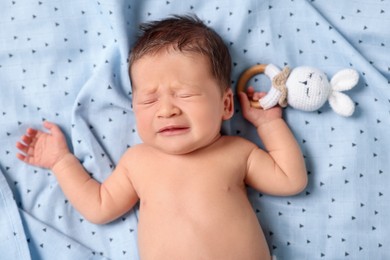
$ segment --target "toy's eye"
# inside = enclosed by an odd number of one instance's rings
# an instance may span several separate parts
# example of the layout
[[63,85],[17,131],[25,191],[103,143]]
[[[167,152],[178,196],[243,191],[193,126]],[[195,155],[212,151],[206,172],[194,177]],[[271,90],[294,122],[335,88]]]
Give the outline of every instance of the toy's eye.
[[309,88],[307,88],[306,91],[306,96],[310,98],[309,92]]
[[300,81],[300,83],[306,86],[308,83],[307,81]]
[[313,73],[309,73],[309,77],[308,75],[309,79],[311,79],[313,75]]

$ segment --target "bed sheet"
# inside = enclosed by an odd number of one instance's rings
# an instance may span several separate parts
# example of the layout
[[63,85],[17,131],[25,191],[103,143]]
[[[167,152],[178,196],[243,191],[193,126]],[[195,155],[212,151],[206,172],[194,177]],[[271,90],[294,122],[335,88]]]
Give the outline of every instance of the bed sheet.
[[[248,188],[248,193],[254,209],[262,225],[272,253],[280,259],[390,259],[389,195],[390,171],[389,155],[390,105],[390,6],[389,0],[315,1],[304,0],[232,1],[215,0],[199,1],[192,0],[144,1],[127,0],[109,1],[6,0],[0,4],[0,228],[0,254],[2,259],[138,259],[137,244],[138,208],[108,225],[95,225],[88,222],[71,207],[50,171],[25,165],[16,159],[15,143],[28,127],[41,127],[42,121],[49,120],[59,124],[65,132],[72,150],[91,174],[100,182],[105,179],[126,149],[139,142],[131,106],[131,87],[127,72],[129,50],[136,37],[139,23],[162,18],[169,15],[195,13],[223,37],[230,49],[233,61],[232,88],[242,70],[257,63],[273,63],[279,66],[312,65],[331,75],[343,68],[355,68],[360,74],[359,84],[347,94],[355,101],[356,111],[352,117],[346,118],[338,116],[326,105],[316,112],[302,112],[288,108],[284,110],[284,117],[296,136],[304,154],[310,183],[300,195],[289,197],[274,197],[265,195]],[[237,101],[234,119],[224,124],[224,131],[230,134],[243,136],[261,145],[253,128],[242,118]],[[264,78],[257,76],[252,82],[258,89]]]

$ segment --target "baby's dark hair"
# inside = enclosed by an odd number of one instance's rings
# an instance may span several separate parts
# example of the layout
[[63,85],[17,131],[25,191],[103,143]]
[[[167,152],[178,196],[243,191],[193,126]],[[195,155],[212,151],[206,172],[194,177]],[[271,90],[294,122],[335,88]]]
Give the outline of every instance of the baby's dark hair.
[[133,63],[145,55],[155,54],[161,50],[172,48],[177,51],[184,52],[192,52],[203,55],[208,58],[212,71],[213,76],[220,82],[223,91],[230,87],[231,75],[231,57],[228,49],[221,37],[212,29],[207,26],[195,15],[188,15],[182,16],[176,15],[166,19],[141,24],[140,29],[142,34],[135,44],[130,53],[130,70]]

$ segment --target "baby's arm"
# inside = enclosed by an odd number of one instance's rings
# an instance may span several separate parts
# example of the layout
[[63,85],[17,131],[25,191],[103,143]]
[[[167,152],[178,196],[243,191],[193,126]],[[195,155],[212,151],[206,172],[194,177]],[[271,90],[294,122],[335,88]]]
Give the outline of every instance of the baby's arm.
[[95,180],[89,175],[75,156],[69,152],[65,138],[60,129],[54,124],[45,121],[44,126],[51,132],[48,133],[29,128],[22,138],[22,142],[17,142],[17,148],[22,152],[17,154],[17,157],[23,161],[32,165],[51,169],[54,173],[63,191],[72,204],[85,218],[94,223],[105,223],[115,219],[131,209],[138,200],[138,197],[132,185],[123,162],[125,158],[121,159],[113,173],[101,184]]
[[[267,110],[252,108],[249,103],[248,97],[244,93],[240,93],[240,100],[244,117],[254,125],[268,153],[256,148],[252,152],[249,158],[246,182],[251,186],[265,193],[275,195],[290,195],[298,193],[303,190],[307,183],[307,174],[304,160],[300,148],[288,126],[282,118],[282,112],[280,107],[275,107]],[[261,98],[264,94],[254,93],[253,88],[248,88],[248,96],[257,99]]]

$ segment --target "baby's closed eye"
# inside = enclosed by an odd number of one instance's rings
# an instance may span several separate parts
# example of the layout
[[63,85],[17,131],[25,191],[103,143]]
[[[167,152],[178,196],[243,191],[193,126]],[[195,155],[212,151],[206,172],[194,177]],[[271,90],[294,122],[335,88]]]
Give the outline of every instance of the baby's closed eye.
[[184,99],[194,98],[193,97],[199,96],[199,94],[190,92],[184,92],[182,93],[178,93],[177,92],[176,97]]
[[146,99],[148,100],[144,100],[140,103],[146,105],[155,103],[156,101],[157,103],[157,99]]
[[189,98],[193,96],[192,94],[181,94],[179,95],[178,96],[178,97],[183,98]]
[[136,103],[139,105],[148,105],[156,103],[158,100],[158,98],[154,96],[146,96],[142,97],[139,97],[136,99]]

